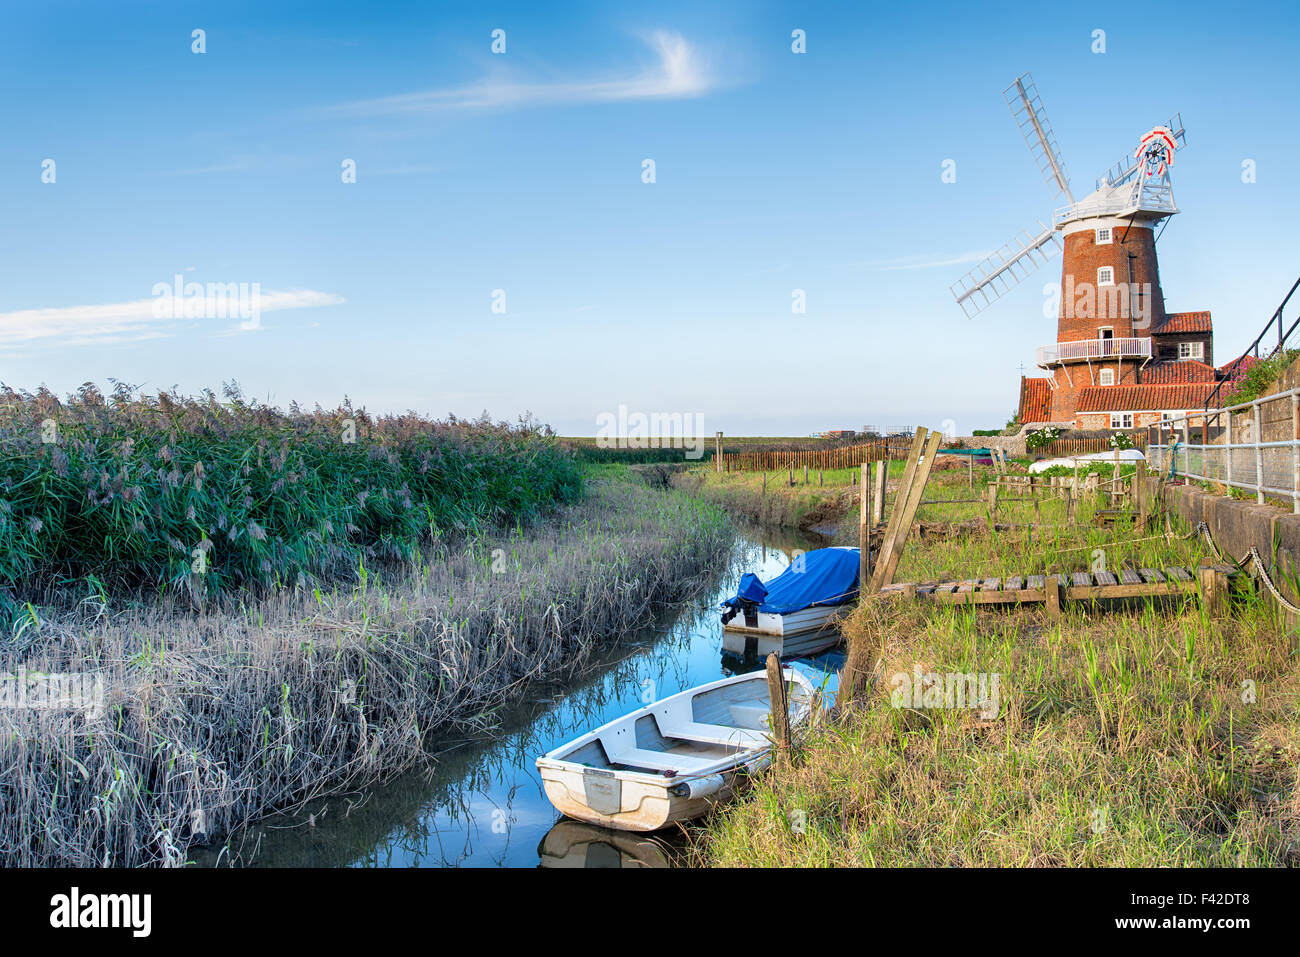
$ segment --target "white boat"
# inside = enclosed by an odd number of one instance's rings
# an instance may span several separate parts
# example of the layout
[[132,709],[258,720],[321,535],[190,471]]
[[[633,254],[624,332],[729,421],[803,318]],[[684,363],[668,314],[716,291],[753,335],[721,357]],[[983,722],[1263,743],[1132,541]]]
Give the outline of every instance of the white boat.
[[541,841],[538,851],[540,868],[666,868],[671,866],[671,849],[662,839],[654,836],[609,829],[565,818],[556,823]]
[[[734,794],[738,776],[767,768],[771,754],[769,695],[765,671],[758,671],[715,681],[680,693],[619,718],[544,755],[536,761],[549,800],[563,815],[617,830],[650,831],[701,816]],[[805,726],[822,702],[817,671],[788,665],[784,669],[792,730]]]
[[1146,456],[1138,449],[1118,450],[1118,455],[1113,451],[1085,454],[1040,460],[1031,464],[1028,470],[1030,474],[1037,474],[1057,466],[1063,466],[1068,468],[1081,467],[1095,463],[1104,464],[1113,464],[1118,461],[1121,466],[1144,461]]
[[798,556],[779,576],[764,584],[750,573],[743,577],[736,596],[724,603],[722,650],[741,657],[752,656],[764,658],[772,652],[784,657],[811,655],[834,647],[842,640],[834,619],[857,597],[859,549],[843,546],[808,551]]

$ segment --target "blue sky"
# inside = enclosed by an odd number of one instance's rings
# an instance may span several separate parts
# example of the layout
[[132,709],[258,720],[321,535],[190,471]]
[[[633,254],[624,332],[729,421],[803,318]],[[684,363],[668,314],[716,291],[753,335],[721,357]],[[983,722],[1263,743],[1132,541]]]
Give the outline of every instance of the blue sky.
[[[1055,320],[1043,317],[1043,283],[1059,281],[1059,258],[974,320],[966,320],[947,288],[992,249],[1051,214],[1055,204],[1016,128],[1000,93],[1020,73],[1032,71],[1079,195],[1150,128],[1181,110],[1189,138],[1172,171],[1179,208],[1159,242],[1163,289],[1170,310],[1212,309],[1220,363],[1250,343],[1297,275],[1297,26],[1295,5],[1256,3],[1231,13],[1208,4],[1078,5],[659,3],[492,4],[224,3],[3,3],[0,33],[0,381],[67,392],[88,380],[197,391],[234,378],[258,398],[335,405],[346,395],[371,409],[512,418],[527,410],[566,434],[594,434],[602,411],[694,412],[707,432],[783,435],[877,423],[1000,427],[1016,404],[1021,363],[1031,371],[1035,347],[1055,340]],[[264,303],[259,323],[222,318],[158,319],[141,311],[179,273],[189,282],[259,283]],[[791,52],[793,29],[806,30],[807,53]],[[805,290],[807,313],[791,313],[793,289]],[[192,53],[192,30],[205,30],[206,53]],[[505,30],[506,53],[491,53],[494,29]],[[1092,53],[1094,29],[1106,30],[1106,53]],[[1255,160],[1256,183],[1241,182],[1244,159]],[[345,159],[356,161],[356,183],[341,182]],[[505,315],[492,312],[493,290],[505,290]],[[55,183],[41,182],[44,160],[55,160]],[[944,160],[955,160],[956,182],[941,181]],[[642,182],[643,160],[654,159],[655,183]]]

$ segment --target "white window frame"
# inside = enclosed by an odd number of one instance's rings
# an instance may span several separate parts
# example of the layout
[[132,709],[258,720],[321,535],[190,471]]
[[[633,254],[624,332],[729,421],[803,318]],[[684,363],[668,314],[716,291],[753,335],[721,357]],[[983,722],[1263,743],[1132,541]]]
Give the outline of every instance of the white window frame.
[[[1134,426],[1135,416],[1135,412],[1110,412],[1110,428],[1113,430],[1132,429]],[[1127,424],[1124,424],[1124,417],[1127,417]],[[1119,421],[1117,425],[1117,417]]]
[[[1110,326],[1102,326],[1097,328],[1097,336],[1098,340],[1107,341],[1113,341],[1114,337],[1114,329]],[[1110,332],[1111,336],[1103,336],[1102,332]]]
[[[1114,267],[1110,266],[1103,266],[1098,268],[1097,273],[1097,286],[1109,286],[1114,285]],[[1102,278],[1104,273],[1107,278]]]
[[[1108,368],[1104,368],[1099,371],[1099,385],[1104,386],[1113,386],[1115,383],[1115,370]],[[1108,376],[1110,381],[1107,381]]]
[[[1184,341],[1178,343],[1178,361],[1204,361],[1204,343],[1199,341]],[[1189,348],[1189,354],[1185,355],[1183,353],[1184,346]]]
[[[1113,244],[1113,231],[1111,227],[1097,227],[1095,234],[1095,244],[1100,245]],[[1105,235],[1103,239],[1103,232]]]

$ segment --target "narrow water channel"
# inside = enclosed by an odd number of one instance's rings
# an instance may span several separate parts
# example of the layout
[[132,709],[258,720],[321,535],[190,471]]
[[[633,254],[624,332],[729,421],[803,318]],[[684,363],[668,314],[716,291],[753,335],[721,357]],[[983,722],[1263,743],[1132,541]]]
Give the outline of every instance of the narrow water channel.
[[812,549],[822,545],[790,531],[753,528],[743,531],[741,561],[719,573],[710,595],[620,642],[569,688],[539,689],[506,714],[491,737],[437,741],[436,765],[355,794],[322,799],[292,814],[279,815],[244,830],[230,841],[230,850],[206,849],[192,855],[193,866],[225,865],[286,867],[541,866],[669,866],[681,857],[681,840],[666,832],[659,835],[618,833],[563,818],[547,800],[534,764],[535,758],[579,734],[654,700],[730,674],[763,666],[723,656],[717,601],[733,594],[742,570],[755,570],[766,580],[787,566],[793,549]]

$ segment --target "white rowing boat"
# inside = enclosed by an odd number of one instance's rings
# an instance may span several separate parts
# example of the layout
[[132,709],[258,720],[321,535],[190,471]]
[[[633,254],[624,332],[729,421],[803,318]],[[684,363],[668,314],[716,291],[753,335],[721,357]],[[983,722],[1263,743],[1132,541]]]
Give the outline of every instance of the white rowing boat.
[[[620,830],[649,831],[699,816],[734,795],[738,775],[755,773],[770,764],[770,708],[766,673],[759,671],[718,680],[680,693],[619,718],[544,755],[536,761],[549,800],[561,812],[573,818]],[[792,730],[806,725],[822,698],[812,672],[788,665],[784,669]]]

